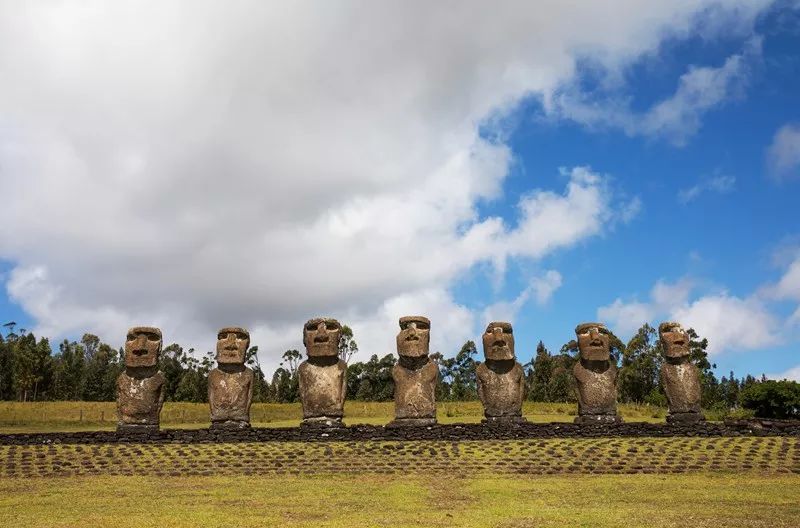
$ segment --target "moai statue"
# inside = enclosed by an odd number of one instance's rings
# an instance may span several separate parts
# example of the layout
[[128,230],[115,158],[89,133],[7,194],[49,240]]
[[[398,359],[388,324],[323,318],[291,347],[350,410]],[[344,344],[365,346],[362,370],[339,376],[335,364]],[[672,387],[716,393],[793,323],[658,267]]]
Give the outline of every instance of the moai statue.
[[435,390],[439,374],[437,365],[429,359],[430,321],[424,316],[406,316],[399,319],[400,331],[396,339],[399,362],[393,367],[392,374],[394,380],[395,418],[388,426],[422,426],[436,424],[436,413]]
[[245,357],[250,344],[250,337],[248,331],[239,327],[225,327],[218,332],[216,350],[217,368],[210,371],[208,378],[208,396],[210,408],[212,429],[242,429],[250,427],[250,410],[252,399],[254,375],[252,369],[245,367]]
[[520,423],[526,421],[522,416],[522,405],[524,390],[524,372],[521,365],[516,361],[514,349],[514,339],[512,325],[506,322],[491,322],[487,327],[482,339],[485,358],[486,362],[479,364],[476,370],[478,395],[484,407],[485,423],[507,423],[516,422]]
[[125,346],[125,371],[117,378],[117,405],[118,419],[117,432],[149,432],[158,430],[160,413],[163,406],[165,377],[158,369],[158,361],[162,347],[162,335],[160,329],[151,327],[133,327],[128,331]]
[[329,318],[317,318],[308,321],[304,326],[303,341],[309,358],[301,364],[298,369],[300,394],[303,411],[303,426],[337,427],[342,426],[343,410],[346,393],[346,363],[338,357],[338,345],[342,329],[339,321]]
[[661,369],[661,380],[667,396],[669,411],[667,418],[667,423],[695,423],[706,420],[701,411],[700,401],[701,397],[701,389],[699,371],[691,361],[689,355],[689,337],[678,322],[665,322],[659,325],[659,333],[665,359]]
[[606,326],[600,323],[582,323],[575,329],[580,355],[580,359],[573,369],[579,393],[578,412],[575,422],[580,424],[603,423],[617,423],[623,421],[616,411],[617,387],[617,367],[611,362],[610,349],[610,335]]

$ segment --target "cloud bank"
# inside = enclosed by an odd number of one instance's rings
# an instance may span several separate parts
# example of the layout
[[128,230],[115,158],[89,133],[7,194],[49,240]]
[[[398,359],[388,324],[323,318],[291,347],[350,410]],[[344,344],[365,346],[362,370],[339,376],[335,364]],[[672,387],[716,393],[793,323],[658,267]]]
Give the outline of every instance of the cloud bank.
[[[250,326],[266,367],[274,366],[285,348],[299,348],[301,322],[320,314],[336,316],[353,327],[365,354],[390,352],[398,315],[423,312],[434,319],[432,347],[449,352],[481,326],[475,309],[457,304],[448,288],[475,264],[489,264],[501,275],[507,259],[538,259],[602,233],[618,220],[609,211],[637,211],[639,202],[617,207],[607,177],[578,160],[564,172],[564,189],[533,189],[510,200],[519,204],[513,222],[479,215],[479,205],[503,197],[503,183],[513,159],[500,124],[527,98],[547,100],[575,78],[577,59],[590,56],[613,72],[657,49],[662,41],[707,29],[702,15],[711,10],[748,27],[767,2],[638,1],[574,4],[559,2],[476,4],[413,2],[383,3],[234,3],[91,2],[0,5],[0,176],[6,196],[0,219],[0,256],[13,264],[6,290],[36,321],[36,331],[54,337],[90,331],[115,344],[131,324],[159,324],[168,340],[210,350],[216,328],[230,324]],[[681,79],[675,101],[666,103],[640,126],[657,131],[672,130],[659,115],[673,114],[693,126],[695,113],[679,111],[685,100],[701,111],[728,94],[727,80],[738,76],[741,61],[733,58],[714,71],[694,69]],[[528,296],[545,303],[562,282],[556,270],[532,282]],[[719,88],[707,98],[697,98],[693,86],[710,83]]]

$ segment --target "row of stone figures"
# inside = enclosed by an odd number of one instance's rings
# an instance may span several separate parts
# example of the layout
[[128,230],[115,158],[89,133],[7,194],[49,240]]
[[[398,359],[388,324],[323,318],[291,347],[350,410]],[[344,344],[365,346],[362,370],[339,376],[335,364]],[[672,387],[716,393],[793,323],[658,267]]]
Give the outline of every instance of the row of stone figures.
[[[346,363],[338,357],[338,345],[342,327],[335,319],[317,317],[304,325],[303,340],[308,358],[298,368],[304,426],[341,427],[346,391]],[[400,317],[400,331],[396,339],[399,360],[392,372],[395,385],[395,418],[388,427],[423,426],[436,424],[435,389],[439,374],[437,365],[429,358],[430,320],[421,316]],[[156,369],[163,341],[161,331],[152,327],[134,327],[128,333],[125,346],[125,371],[118,377],[118,430],[126,432],[157,429],[164,395],[164,375]],[[506,423],[523,422],[524,371],[515,356],[513,328],[508,322],[491,322],[482,337],[485,360],[476,370],[479,397],[483,405],[486,423]],[[218,331],[216,353],[218,366],[209,373],[208,393],[212,428],[249,428],[253,385],[253,371],[244,365],[250,339],[248,331],[238,327],[227,327]],[[600,323],[582,323],[576,329],[580,359],[573,369],[579,394],[577,423],[613,423],[622,421],[616,410],[617,368],[611,360],[608,328]],[[701,421],[699,371],[689,359],[689,337],[678,323],[666,322],[658,326],[665,357],[661,377],[669,405],[668,422],[693,423]]]

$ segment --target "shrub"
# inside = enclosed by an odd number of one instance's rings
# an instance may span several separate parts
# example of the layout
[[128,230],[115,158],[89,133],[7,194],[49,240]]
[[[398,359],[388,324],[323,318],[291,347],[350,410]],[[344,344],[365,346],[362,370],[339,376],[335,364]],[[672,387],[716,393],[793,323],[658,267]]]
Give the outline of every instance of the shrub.
[[755,412],[755,416],[763,418],[800,418],[800,384],[793,381],[784,381],[765,380],[748,386],[741,392],[740,397],[742,406]]

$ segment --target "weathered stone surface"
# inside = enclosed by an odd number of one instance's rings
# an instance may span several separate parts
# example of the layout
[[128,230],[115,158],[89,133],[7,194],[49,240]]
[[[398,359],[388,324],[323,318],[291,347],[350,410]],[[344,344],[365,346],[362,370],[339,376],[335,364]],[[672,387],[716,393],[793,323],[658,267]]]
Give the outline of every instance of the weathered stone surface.
[[127,432],[146,431],[158,428],[161,409],[163,404],[165,377],[156,369],[162,345],[162,336],[159,328],[147,327],[134,327],[129,330],[125,345],[125,371],[117,378],[117,398],[118,430]]
[[608,423],[621,422],[621,418],[617,414],[616,404],[617,392],[617,367],[611,362],[610,349],[610,335],[608,329],[602,323],[581,323],[576,329],[577,340],[580,353],[580,359],[573,369],[573,373],[576,380],[579,395],[578,408],[578,416],[574,423]]
[[701,390],[699,369],[690,361],[689,338],[679,323],[666,322],[659,325],[659,333],[665,358],[661,371],[661,381],[668,399],[669,413],[667,418],[668,422],[693,423],[704,420],[701,410]]
[[304,343],[309,357],[298,368],[300,395],[303,410],[303,425],[309,427],[337,427],[341,424],[346,393],[346,363],[338,357],[338,344],[341,333],[341,326],[335,319],[325,318],[319,318],[308,321],[304,327]]
[[316,357],[338,357],[338,345],[341,335],[342,328],[340,324],[337,320],[330,318],[316,318],[308,321],[304,327],[303,342],[309,358]]
[[483,348],[486,361],[478,366],[476,371],[478,395],[483,405],[486,422],[509,421],[525,421],[522,417],[522,404],[524,393],[524,372],[521,366],[515,359],[513,329],[510,323],[504,322],[491,322],[482,337]]
[[484,440],[550,438],[601,438],[620,437],[659,438],[676,437],[779,437],[800,438],[800,420],[773,420],[750,419],[688,424],[676,423],[665,424],[644,422],[575,424],[562,422],[541,423],[469,424],[438,424],[428,427],[402,427],[394,428],[363,424],[354,426],[333,428],[293,427],[281,428],[271,427],[236,430],[186,429],[162,429],[140,434],[100,431],[36,433],[0,433],[0,445],[69,444],[99,445],[121,443],[131,444],[150,443],[168,443],[289,442],[371,441],[375,440],[396,441],[431,440],[452,442]]
[[405,316],[399,320],[401,329],[396,338],[399,361],[393,368],[392,373],[394,381],[395,419],[389,426],[428,426],[436,423],[436,412],[435,389],[439,374],[437,365],[429,359],[430,322],[427,318],[420,316]]
[[254,375],[252,370],[243,365],[250,342],[249,331],[239,327],[227,327],[219,330],[216,349],[218,366],[209,373],[208,384],[208,394],[212,427],[217,428],[231,428],[235,429],[249,427]]

